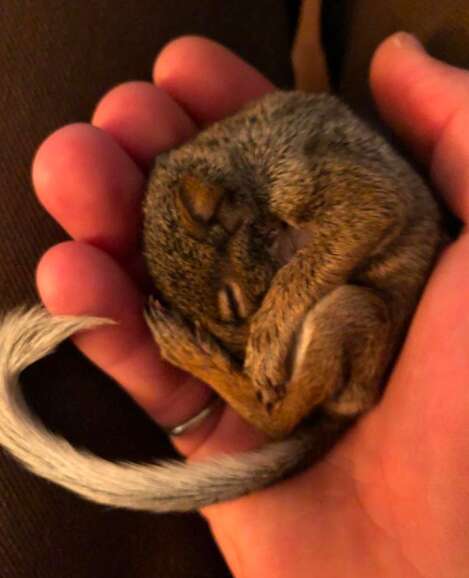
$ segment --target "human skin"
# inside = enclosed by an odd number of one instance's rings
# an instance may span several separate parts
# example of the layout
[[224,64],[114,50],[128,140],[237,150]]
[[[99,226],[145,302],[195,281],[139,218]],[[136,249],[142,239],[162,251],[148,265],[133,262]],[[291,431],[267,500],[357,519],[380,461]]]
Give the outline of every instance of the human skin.
[[[469,494],[466,488],[469,475],[469,313],[466,305],[469,292],[469,243],[464,227],[460,237],[444,251],[428,284],[381,402],[357,423],[326,458],[307,471],[273,487],[235,501],[206,508],[203,513],[234,575],[239,578],[266,577],[460,578],[469,576]],[[173,42],[158,56],[154,69],[154,83],[127,83],[112,90],[99,102],[90,124],[74,124],[58,130],[41,145],[33,162],[33,181],[39,198],[51,215],[69,232],[73,240],[53,247],[43,256],[36,274],[41,299],[52,313],[98,315],[117,319],[121,324],[80,335],[74,340],[79,348],[100,367],[114,377],[157,422],[170,426],[197,412],[210,396],[206,386],[162,362],[141,315],[145,283],[138,248],[139,209],[147,168],[156,154],[185,140],[201,127],[238,109],[242,104],[274,88],[265,78],[220,46],[203,39],[187,37]],[[370,77],[373,93],[382,116],[424,166],[444,200],[464,224],[469,219],[469,73],[429,58],[409,36],[400,34],[384,41],[373,58]],[[264,440],[228,408],[207,420],[197,431],[177,439],[177,448],[192,460],[221,452],[250,449]]]

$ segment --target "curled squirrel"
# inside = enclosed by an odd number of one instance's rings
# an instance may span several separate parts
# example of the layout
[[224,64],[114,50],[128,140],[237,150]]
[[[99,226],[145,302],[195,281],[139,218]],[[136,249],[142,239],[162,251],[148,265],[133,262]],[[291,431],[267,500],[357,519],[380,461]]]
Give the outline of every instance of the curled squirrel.
[[236,497],[268,485],[318,458],[343,429],[378,400],[383,379],[397,351],[444,237],[439,208],[421,177],[378,135],[371,130],[334,96],[279,91],[268,95],[229,118],[212,125],[189,142],[156,158],[144,202],[144,252],[157,297],[150,298],[145,316],[164,358],[209,383],[242,416],[277,440],[256,451],[230,456],[221,456],[201,463],[165,462],[158,464],[112,463],[70,446],[66,441],[50,434],[27,409],[17,380],[21,371],[71,334],[107,322],[89,317],[52,317],[40,308],[9,313],[0,326],[0,443],[32,471],[101,504],[153,511],[186,511]]

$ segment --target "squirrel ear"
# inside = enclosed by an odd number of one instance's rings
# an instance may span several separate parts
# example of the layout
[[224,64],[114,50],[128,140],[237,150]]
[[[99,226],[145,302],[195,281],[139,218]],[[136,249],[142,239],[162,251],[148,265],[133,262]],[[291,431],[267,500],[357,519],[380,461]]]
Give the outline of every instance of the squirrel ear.
[[221,188],[209,183],[205,182],[199,178],[191,175],[186,175],[181,180],[181,185],[176,198],[176,203],[182,223],[189,232],[198,238],[203,238],[206,233],[206,226],[210,220],[214,217],[223,194]]

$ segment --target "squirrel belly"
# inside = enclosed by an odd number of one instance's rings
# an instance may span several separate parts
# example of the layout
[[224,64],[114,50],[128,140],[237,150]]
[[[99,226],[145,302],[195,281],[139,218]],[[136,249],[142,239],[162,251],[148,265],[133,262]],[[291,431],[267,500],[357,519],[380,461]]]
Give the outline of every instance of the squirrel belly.
[[308,462],[316,442],[311,434],[305,431],[282,441],[271,443],[261,449],[238,455],[225,455],[197,463],[188,464],[174,460],[151,464],[112,462],[71,446],[66,440],[47,431],[37,418],[30,413],[21,392],[20,374],[26,367],[52,352],[58,344],[78,331],[88,330],[112,322],[103,318],[64,316],[50,316],[40,305],[29,309],[17,309],[7,314],[0,325],[0,444],[15,458],[35,474],[60,485],[91,501],[108,506],[156,512],[179,512],[190,511],[222,501],[233,499],[269,485],[299,468],[302,463]]

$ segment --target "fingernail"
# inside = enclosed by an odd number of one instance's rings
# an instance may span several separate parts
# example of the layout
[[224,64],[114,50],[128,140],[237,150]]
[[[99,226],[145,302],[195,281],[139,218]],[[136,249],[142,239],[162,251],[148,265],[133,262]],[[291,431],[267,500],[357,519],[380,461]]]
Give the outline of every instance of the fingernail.
[[425,48],[418,38],[412,34],[402,31],[395,33],[392,37],[392,41],[400,48],[408,48],[424,52]]

